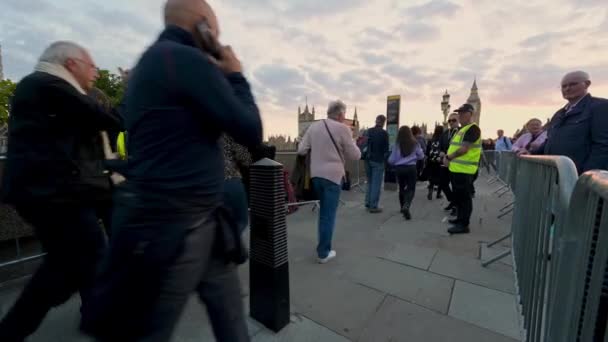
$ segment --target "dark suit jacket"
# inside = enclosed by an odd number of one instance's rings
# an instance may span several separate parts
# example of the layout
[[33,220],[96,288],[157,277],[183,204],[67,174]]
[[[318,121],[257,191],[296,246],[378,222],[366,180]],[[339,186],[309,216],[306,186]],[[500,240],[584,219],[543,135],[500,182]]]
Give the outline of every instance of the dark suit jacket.
[[556,112],[551,121],[548,128],[548,138],[544,145],[544,155],[562,155],[571,158],[574,162],[579,173],[594,169],[608,169],[608,99],[591,97],[590,93],[580,101],[568,114],[564,107]]
[[15,204],[48,201],[58,202],[109,199],[110,181],[104,165],[104,157],[99,131],[120,129],[120,121],[116,113],[109,112],[90,97],[82,94],[61,78],[42,72],[35,72],[20,80],[13,96],[9,121],[9,141],[6,164],[2,182],[2,197],[7,202]]

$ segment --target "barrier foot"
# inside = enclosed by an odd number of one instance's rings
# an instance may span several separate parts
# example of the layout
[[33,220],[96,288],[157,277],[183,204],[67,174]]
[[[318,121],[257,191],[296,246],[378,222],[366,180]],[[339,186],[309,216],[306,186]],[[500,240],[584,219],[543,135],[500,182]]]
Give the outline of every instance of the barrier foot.
[[499,238],[499,239],[487,244],[488,249],[489,248],[501,242],[510,238],[511,236],[511,232],[503,237]]
[[507,209],[514,205],[515,203],[516,202],[512,202],[508,204],[499,210],[502,212]]
[[495,262],[498,261],[511,254],[511,251],[509,250],[504,252],[484,262],[482,262],[482,267],[486,267]]
[[501,218],[502,218],[510,213],[514,211],[514,208],[511,208],[507,211],[506,211],[496,217],[500,219]]

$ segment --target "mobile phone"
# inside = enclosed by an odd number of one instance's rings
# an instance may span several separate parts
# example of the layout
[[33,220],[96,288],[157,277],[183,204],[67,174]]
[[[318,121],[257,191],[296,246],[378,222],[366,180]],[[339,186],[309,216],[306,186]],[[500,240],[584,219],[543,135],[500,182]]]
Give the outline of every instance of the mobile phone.
[[201,48],[204,52],[210,55],[216,59],[221,59],[221,47],[217,41],[213,36],[209,25],[206,20],[205,20],[196,25],[197,30],[200,36],[200,40]]

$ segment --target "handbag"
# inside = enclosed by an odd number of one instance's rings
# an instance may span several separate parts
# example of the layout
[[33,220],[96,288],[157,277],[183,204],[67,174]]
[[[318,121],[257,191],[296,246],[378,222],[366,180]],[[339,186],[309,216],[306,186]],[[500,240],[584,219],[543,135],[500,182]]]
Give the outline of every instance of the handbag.
[[[331,140],[335,148],[335,149],[339,156],[342,162],[342,163],[344,167],[345,161],[339,149],[331,132],[328,127],[326,120],[323,120],[323,122]],[[344,175],[342,178],[342,188],[345,190],[350,190],[350,183],[346,177],[348,171],[344,170]],[[348,189],[344,189],[346,184]]]

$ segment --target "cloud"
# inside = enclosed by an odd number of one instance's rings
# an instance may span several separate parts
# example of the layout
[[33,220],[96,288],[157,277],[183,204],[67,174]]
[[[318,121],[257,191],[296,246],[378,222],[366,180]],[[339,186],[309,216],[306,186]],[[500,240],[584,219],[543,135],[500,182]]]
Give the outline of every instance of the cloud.
[[368,64],[374,65],[385,64],[391,62],[391,58],[387,56],[368,52],[361,52],[360,57]]
[[405,14],[413,18],[418,18],[418,19],[434,17],[450,17],[454,16],[457,12],[461,10],[461,6],[446,0],[432,0],[432,1],[425,3],[421,5],[408,7],[404,11]]
[[493,103],[511,105],[535,105],[558,104],[557,99],[561,98],[558,87],[560,80],[568,70],[566,68],[551,64],[538,65],[534,64],[513,64],[502,67],[495,80],[487,82],[490,90],[490,97]]
[[565,33],[559,32],[547,32],[531,36],[520,42],[520,46],[527,48],[537,48],[544,47],[559,43],[565,38],[569,36]]
[[397,29],[402,35],[406,39],[411,42],[429,42],[436,39],[440,37],[440,30],[435,26],[422,22],[411,22],[398,27]]
[[382,70],[387,76],[397,79],[407,84],[415,86],[421,84],[429,82],[433,80],[433,75],[420,71],[421,68],[417,67],[405,67],[399,64],[393,63],[383,67]]
[[295,84],[303,84],[306,80],[303,74],[299,70],[282,65],[263,65],[254,71],[254,77],[264,86],[271,89],[278,89]]

